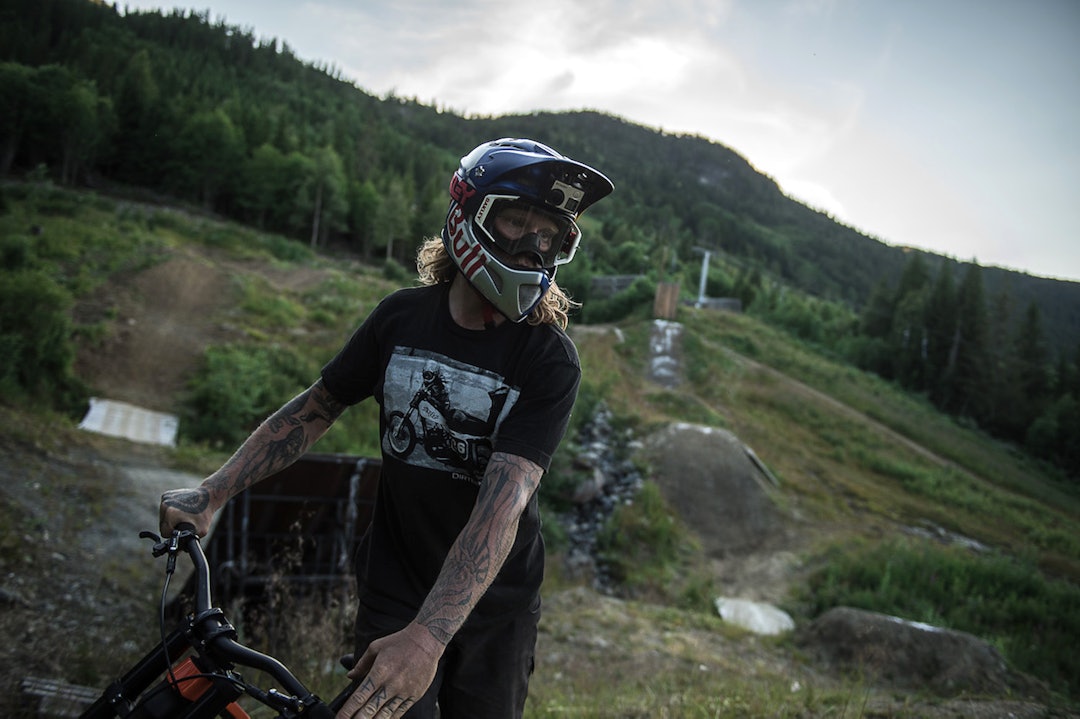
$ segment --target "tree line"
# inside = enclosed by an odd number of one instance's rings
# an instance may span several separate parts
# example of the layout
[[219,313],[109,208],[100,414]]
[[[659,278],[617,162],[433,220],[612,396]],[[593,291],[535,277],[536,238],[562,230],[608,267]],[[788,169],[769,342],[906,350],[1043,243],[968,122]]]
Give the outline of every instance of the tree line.
[[1049,346],[1040,307],[1036,303],[1018,304],[1007,288],[990,294],[984,286],[984,267],[968,263],[957,277],[957,263],[939,262],[936,272],[920,253],[913,253],[897,283],[881,281],[859,313],[841,304],[802,294],[766,279],[757,270],[722,280],[732,294],[741,298],[748,311],[860,367],[927,398],[937,408],[1062,468],[1072,479],[1080,479],[1080,342],[1058,352]]
[[103,188],[118,185],[141,188],[319,246],[336,237],[364,256],[407,256],[413,238],[438,228],[443,210],[434,201],[443,190],[439,168],[452,168],[453,155],[397,132],[383,115],[382,103],[322,69],[299,62],[284,42],[258,40],[249,32],[209,20],[207,12],[118,14],[116,9],[79,0],[5,1],[0,97],[6,109],[0,127],[0,176],[45,165],[58,183]]
[[861,340],[856,358],[860,365],[928,397],[936,406],[951,414],[970,419],[991,434],[1027,448],[1033,454],[1053,461],[1080,475],[1080,342],[1070,352],[1053,353],[1048,345],[1040,309],[1034,302],[1018,308],[1006,290],[987,297],[980,266],[972,264],[958,280],[950,263],[943,263],[934,277],[920,255],[912,256],[896,288],[880,286],[864,309],[858,329]]

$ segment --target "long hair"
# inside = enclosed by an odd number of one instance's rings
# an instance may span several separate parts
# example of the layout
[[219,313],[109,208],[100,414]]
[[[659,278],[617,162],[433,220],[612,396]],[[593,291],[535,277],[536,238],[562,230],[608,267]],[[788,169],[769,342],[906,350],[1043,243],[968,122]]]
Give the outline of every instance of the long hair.
[[[442,237],[428,237],[418,251],[416,260],[419,282],[423,285],[434,285],[451,281],[459,270],[445,248]],[[554,324],[565,330],[568,324],[568,314],[573,308],[580,307],[580,303],[574,301],[552,280],[548,291],[544,293],[539,303],[529,314],[525,320],[531,325]]]

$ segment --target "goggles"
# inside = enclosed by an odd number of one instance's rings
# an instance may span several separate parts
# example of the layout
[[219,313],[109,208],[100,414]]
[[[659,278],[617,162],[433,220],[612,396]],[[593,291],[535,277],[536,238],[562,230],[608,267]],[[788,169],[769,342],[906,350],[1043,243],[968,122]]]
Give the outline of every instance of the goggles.
[[485,197],[476,214],[476,222],[484,231],[494,245],[514,259],[522,260],[521,255],[530,256],[544,268],[552,268],[571,260],[575,251],[580,234],[579,228],[571,218],[547,211],[513,196],[490,195]]

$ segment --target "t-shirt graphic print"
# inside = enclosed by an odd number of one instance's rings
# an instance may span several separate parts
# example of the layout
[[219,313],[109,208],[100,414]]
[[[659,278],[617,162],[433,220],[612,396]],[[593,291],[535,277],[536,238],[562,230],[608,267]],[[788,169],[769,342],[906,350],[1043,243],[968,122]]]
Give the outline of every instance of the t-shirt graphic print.
[[518,399],[519,390],[508,386],[501,376],[430,351],[398,346],[394,349],[385,373],[383,391],[384,434],[382,440],[383,451],[413,466],[451,472],[479,483],[486,467],[501,423]]

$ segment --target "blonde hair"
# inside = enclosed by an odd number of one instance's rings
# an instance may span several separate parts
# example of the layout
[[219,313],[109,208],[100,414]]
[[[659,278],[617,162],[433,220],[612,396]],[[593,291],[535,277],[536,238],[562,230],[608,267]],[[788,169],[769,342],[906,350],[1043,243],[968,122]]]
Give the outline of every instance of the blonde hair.
[[[441,237],[428,237],[417,252],[418,279],[421,284],[428,286],[452,281],[459,270],[446,250]],[[574,301],[552,280],[551,285],[538,304],[525,319],[530,325],[553,324],[565,330],[568,324],[568,315],[571,310],[580,307],[580,303]]]

